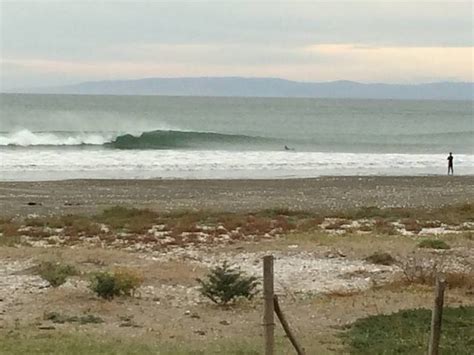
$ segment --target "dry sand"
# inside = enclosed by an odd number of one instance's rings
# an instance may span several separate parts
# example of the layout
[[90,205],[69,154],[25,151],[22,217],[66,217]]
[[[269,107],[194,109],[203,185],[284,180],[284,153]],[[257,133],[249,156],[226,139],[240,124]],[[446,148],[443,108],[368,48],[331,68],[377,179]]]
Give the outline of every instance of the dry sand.
[[179,210],[200,209],[226,211],[252,211],[278,207],[299,210],[338,210],[364,206],[393,207],[436,207],[446,204],[453,204],[474,201],[474,176],[449,177],[445,176],[405,177],[374,177],[325,177],[310,179],[272,180],[77,180],[38,182],[0,182],[0,195],[1,215],[6,216],[16,215],[60,213],[94,213],[112,205],[126,205],[136,207],[146,207],[158,210]]

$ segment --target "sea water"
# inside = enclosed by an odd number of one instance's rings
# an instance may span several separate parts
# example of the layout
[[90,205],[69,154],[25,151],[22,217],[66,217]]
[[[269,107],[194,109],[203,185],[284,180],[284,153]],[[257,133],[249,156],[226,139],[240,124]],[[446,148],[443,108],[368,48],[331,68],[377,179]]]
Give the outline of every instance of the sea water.
[[462,175],[474,174],[474,132],[473,103],[469,101],[421,101],[275,98],[242,98],[126,96],[48,95],[0,94],[0,180],[44,180],[90,178],[273,178],[310,177],[325,175],[422,175],[447,173],[447,154],[453,151],[455,174]]

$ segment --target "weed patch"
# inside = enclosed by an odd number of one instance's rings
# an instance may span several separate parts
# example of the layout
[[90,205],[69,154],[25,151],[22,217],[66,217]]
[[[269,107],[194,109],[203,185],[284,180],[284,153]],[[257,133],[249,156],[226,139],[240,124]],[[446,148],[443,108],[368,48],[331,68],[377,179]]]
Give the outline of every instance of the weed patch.
[[100,272],[93,275],[91,284],[90,285],[91,290],[95,292],[99,297],[110,300],[117,296],[132,296],[138,287],[142,284],[143,280],[142,276],[130,269],[120,268],[112,273],[108,272]]
[[448,244],[442,240],[438,239],[424,239],[418,243],[418,247],[422,248],[439,249],[450,249],[450,248],[449,244]]
[[49,282],[52,287],[57,287],[65,283],[68,277],[73,276],[79,274],[75,267],[65,264],[49,262],[43,262],[37,266],[36,269],[37,274],[41,276],[45,280]]
[[99,324],[104,322],[102,318],[90,314],[86,315],[76,316],[71,316],[63,314],[56,312],[45,312],[43,319],[45,320],[49,320],[54,323],[61,324],[68,323],[91,324]]
[[389,253],[383,252],[377,252],[365,258],[366,261],[373,264],[382,265],[387,265],[385,266],[393,265],[396,261]]
[[[346,343],[350,354],[426,354],[427,348],[431,316],[431,311],[427,309],[416,309],[402,311],[389,315],[377,315],[357,320],[342,336]],[[457,308],[445,308],[443,314],[443,328],[439,351],[444,354],[471,354],[474,337],[474,307],[461,307]]]

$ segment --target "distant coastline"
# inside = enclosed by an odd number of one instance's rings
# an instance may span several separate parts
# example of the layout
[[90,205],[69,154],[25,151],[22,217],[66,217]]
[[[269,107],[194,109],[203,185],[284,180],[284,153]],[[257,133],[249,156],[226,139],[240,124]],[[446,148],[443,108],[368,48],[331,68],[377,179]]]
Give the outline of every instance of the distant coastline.
[[327,82],[299,82],[276,78],[213,77],[197,77],[195,78],[152,78],[129,80],[92,81],[64,86],[2,90],[2,93],[102,95],[148,95],[171,96],[258,97],[321,98],[362,99],[435,100],[460,100],[469,101],[474,99],[474,82],[439,82],[419,84],[362,83],[344,80]]

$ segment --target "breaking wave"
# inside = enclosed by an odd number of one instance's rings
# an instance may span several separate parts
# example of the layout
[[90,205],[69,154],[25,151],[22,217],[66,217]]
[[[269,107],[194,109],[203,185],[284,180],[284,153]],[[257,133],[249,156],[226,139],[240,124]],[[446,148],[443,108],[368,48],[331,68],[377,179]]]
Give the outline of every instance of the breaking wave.
[[226,134],[207,132],[185,131],[163,131],[159,130],[155,131],[145,132],[138,136],[127,134],[116,137],[112,142],[106,144],[106,146],[110,146],[121,149],[183,149],[198,148],[205,149],[236,146],[240,147],[247,146],[261,146],[270,145],[278,141],[275,139],[243,135]]
[[101,145],[114,139],[115,135],[113,133],[95,132],[33,132],[26,129],[11,133],[0,133],[0,146],[20,146],[24,147],[31,146],[67,146],[90,145]]
[[277,139],[240,135],[226,134],[207,132],[163,130],[150,131],[136,134],[122,134],[111,132],[34,132],[27,130],[22,130],[12,133],[0,133],[0,146],[19,146],[23,147],[34,146],[82,146],[87,145],[104,146],[108,148],[127,149],[208,149],[220,147],[227,147],[237,146],[241,147],[250,146],[259,146],[272,145],[278,143]]

